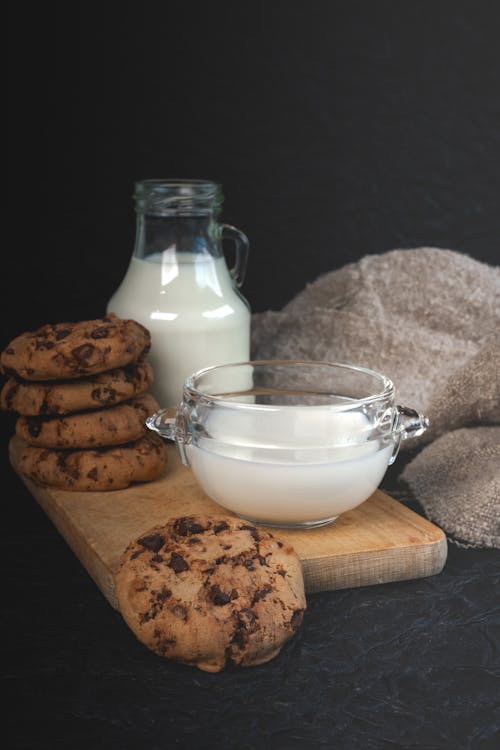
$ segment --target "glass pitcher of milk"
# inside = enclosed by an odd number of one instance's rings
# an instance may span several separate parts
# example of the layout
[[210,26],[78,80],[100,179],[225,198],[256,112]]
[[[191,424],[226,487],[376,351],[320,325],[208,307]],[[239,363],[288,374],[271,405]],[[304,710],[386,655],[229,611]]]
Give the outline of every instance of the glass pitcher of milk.
[[[137,217],[135,245],[128,269],[119,287],[108,303],[107,310],[121,317],[135,319],[149,329],[152,339],[150,358],[154,371],[153,393],[162,406],[176,406],[182,399],[183,383],[191,373],[208,366],[249,360],[251,307],[239,291],[245,276],[249,244],[247,237],[235,227],[217,222],[223,201],[220,186],[211,181],[161,180],[137,181],[134,195]],[[235,245],[235,266],[229,270],[222,248],[222,239],[231,239]]]

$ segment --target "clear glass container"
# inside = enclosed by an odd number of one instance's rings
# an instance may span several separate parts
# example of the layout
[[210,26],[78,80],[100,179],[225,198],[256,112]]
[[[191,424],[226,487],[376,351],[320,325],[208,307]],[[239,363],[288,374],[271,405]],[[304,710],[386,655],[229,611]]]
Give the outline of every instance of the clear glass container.
[[[162,406],[175,406],[181,402],[183,382],[192,372],[208,366],[249,359],[250,353],[250,307],[240,291],[245,275],[248,252],[248,240],[242,232],[232,226],[218,223],[223,199],[220,186],[213,182],[201,180],[144,180],[136,183],[134,196],[137,216],[135,246],[125,277],[107,305],[107,310],[125,318],[133,318],[149,329],[153,340],[150,356],[155,378],[152,391]],[[235,247],[235,265],[228,269],[222,246],[223,239],[231,240]]]
[[394,462],[402,440],[422,434],[428,426],[429,420],[411,409],[396,404],[395,387],[386,376],[366,368],[338,363],[290,361],[243,362],[210,368],[195,373],[186,380],[182,404],[173,418],[163,409],[148,419],[148,427],[176,443],[184,464],[191,467],[196,478],[206,493],[221,506],[250,521],[270,526],[307,528],[326,524],[368,499],[381,482],[388,466]]

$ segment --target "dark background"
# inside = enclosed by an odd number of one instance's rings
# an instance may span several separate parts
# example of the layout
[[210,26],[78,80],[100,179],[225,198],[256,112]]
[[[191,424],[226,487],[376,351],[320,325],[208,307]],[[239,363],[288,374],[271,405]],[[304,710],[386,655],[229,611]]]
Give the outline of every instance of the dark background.
[[[224,220],[244,229],[251,241],[251,254],[244,292],[254,311],[277,309],[319,274],[371,253],[426,244],[460,250],[488,263],[500,263],[500,3],[427,0],[213,2],[10,4],[6,205],[0,279],[1,349],[14,335],[51,321],[82,319],[100,314],[125,272],[134,241],[133,182],[150,177],[212,178],[224,185]],[[498,551],[450,548],[444,573],[425,579],[310,596],[304,628],[278,658],[260,668],[215,676],[159,660],[134,638],[9,466],[6,451],[14,420],[3,414],[1,448],[3,596],[1,681],[10,700],[7,710],[7,743],[12,748],[211,748],[276,750],[421,748],[427,750],[487,750],[498,747],[498,655],[497,624]],[[396,498],[400,489],[390,469],[382,487]]]
[[136,179],[155,177],[211,178],[221,182],[225,197],[223,220],[241,227],[250,238],[251,252],[244,292],[253,310],[278,309],[317,275],[371,253],[426,244],[459,250],[496,265],[500,260],[500,5],[495,2],[401,2],[393,1],[215,2],[154,2],[39,4],[28,12],[20,2],[11,11],[9,71],[8,208],[4,233],[1,299],[4,305],[2,344],[21,331],[49,322],[99,315],[122,278],[131,255],[134,237],[133,184]]

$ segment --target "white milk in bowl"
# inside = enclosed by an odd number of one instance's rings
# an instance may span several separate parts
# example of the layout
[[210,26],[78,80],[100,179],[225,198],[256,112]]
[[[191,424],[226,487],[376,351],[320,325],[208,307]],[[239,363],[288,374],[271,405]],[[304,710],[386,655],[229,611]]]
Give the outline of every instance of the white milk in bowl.
[[144,259],[132,257],[125,277],[117,291],[109,301],[107,310],[123,317],[135,319],[150,330],[152,338],[152,345],[149,357],[155,373],[155,380],[152,390],[161,406],[175,406],[181,401],[183,383],[188,376],[196,371],[211,365],[245,361],[249,359],[250,339],[250,309],[235,287],[224,258],[201,254],[164,251]]
[[361,412],[334,412],[323,407],[304,406],[281,408],[277,411],[256,408],[246,411],[226,413],[214,410],[204,426],[208,437],[202,437],[185,446],[189,462],[197,479],[207,494],[222,506],[249,520],[275,526],[315,526],[330,522],[340,514],[361,504],[376,490],[384,475],[393,451],[393,440],[373,439],[369,419]]

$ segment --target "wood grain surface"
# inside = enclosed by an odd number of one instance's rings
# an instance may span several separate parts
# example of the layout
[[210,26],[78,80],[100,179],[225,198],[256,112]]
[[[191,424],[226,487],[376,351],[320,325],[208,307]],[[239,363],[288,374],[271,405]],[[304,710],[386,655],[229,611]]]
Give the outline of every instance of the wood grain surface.
[[[329,526],[306,530],[272,529],[273,533],[293,545],[302,561],[307,593],[370,585],[434,575],[442,571],[447,555],[447,542],[442,530],[381,491],[376,491],[369,499],[352,511],[344,513]],[[20,474],[21,478],[113,607],[118,608],[114,584],[114,576],[121,554],[129,542],[153,526],[164,523],[169,517],[200,512],[212,515],[232,514],[222,509],[201,490],[190,470],[182,465],[174,446],[168,445],[168,465],[162,477],[155,481],[110,492],[70,492],[39,486]],[[20,447],[18,439],[13,437],[9,447],[11,463],[16,472]]]

